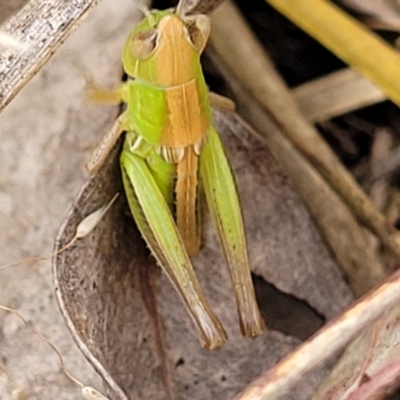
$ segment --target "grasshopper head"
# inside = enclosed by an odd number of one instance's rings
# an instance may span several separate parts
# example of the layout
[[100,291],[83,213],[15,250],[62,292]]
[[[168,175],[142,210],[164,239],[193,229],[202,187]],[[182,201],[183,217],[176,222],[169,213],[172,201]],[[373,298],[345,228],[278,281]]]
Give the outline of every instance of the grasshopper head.
[[126,43],[123,53],[123,63],[125,71],[130,77],[164,87],[183,84],[195,78],[201,68],[199,60],[200,55],[204,48],[208,39],[210,31],[210,24],[209,19],[206,15],[180,16],[168,10],[153,12],[140,22],[130,35]]

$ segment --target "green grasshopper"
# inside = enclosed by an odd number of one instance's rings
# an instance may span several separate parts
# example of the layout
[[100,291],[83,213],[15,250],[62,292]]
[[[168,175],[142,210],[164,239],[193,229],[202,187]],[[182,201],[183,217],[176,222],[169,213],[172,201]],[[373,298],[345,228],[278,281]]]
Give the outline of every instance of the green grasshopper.
[[124,187],[130,209],[140,231],[151,251],[180,295],[197,330],[202,346],[208,349],[218,348],[226,341],[226,334],[220,322],[209,306],[201,290],[189,258],[199,250],[200,243],[199,202],[199,191],[203,189],[209,210],[228,264],[235,293],[242,334],[248,337],[260,335],[265,329],[256,301],[248,260],[241,210],[234,180],[219,137],[211,122],[212,117],[208,90],[204,80],[200,59],[210,33],[210,19],[204,15],[183,15],[183,0],[175,10],[157,11],[145,11],[145,17],[131,32],[124,48],[122,58],[124,69],[129,78],[120,88],[112,91],[93,90],[93,97],[100,101],[123,102],[127,104],[126,111],[121,115],[112,131],[105,137],[88,165],[90,171],[97,171],[122,132],[127,132],[120,160]]

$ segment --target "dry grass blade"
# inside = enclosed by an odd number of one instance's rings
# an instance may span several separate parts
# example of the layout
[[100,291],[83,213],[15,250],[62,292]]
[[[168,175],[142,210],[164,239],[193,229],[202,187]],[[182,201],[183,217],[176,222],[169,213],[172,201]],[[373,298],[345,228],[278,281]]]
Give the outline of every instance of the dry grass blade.
[[[290,177],[297,190],[301,195],[318,224],[320,229],[344,271],[348,282],[354,293],[359,297],[364,294],[384,278],[384,268],[375,250],[370,244],[370,238],[366,231],[359,223],[342,200],[309,163],[284,136],[281,131],[268,120],[265,115],[250,98],[245,99],[242,91],[239,103],[241,109],[260,133],[266,140],[269,147]],[[245,104],[253,108],[250,112],[246,112]]]
[[400,378],[399,371],[400,326],[398,317],[400,309],[398,303],[383,312],[378,320],[363,331],[348,347],[329,374],[313,395],[312,400],[373,400],[383,399],[395,390],[399,383]]
[[99,0],[82,0],[71,2],[60,0],[45,3],[41,0],[32,0],[16,15],[2,27],[3,32],[12,38],[15,42],[20,44],[23,48],[8,49],[0,53],[0,111],[11,101],[18,92],[35,74],[49,58],[83,18],[87,15],[91,8],[97,4]]
[[342,348],[359,333],[383,314],[385,310],[392,308],[400,299],[400,272],[396,273],[374,291],[324,327],[311,339],[300,346],[287,357],[257,380],[238,396],[235,400],[276,400],[307,372],[321,363],[334,353]]
[[284,135],[276,125],[269,119],[261,108],[239,83],[235,76],[225,67],[223,62],[216,54],[212,54],[212,59],[219,67],[234,93],[239,110],[263,138],[281,165],[288,174],[297,191],[301,195],[318,224],[320,229],[330,246],[343,269],[350,285],[356,295],[360,296],[364,294],[380,281],[384,276],[383,268],[374,248],[370,244],[370,239],[366,230],[362,228],[338,194],[331,188],[303,156]]
[[374,28],[398,31],[400,31],[400,2],[397,0],[341,0],[342,3],[351,8],[364,14],[366,23]]
[[199,14],[203,13],[206,14],[211,12],[221,4],[225,0],[187,0],[184,6],[184,10],[187,11],[192,14],[198,13]]
[[359,186],[351,175],[344,167],[314,127],[309,124],[301,114],[294,100],[285,84],[275,71],[272,64],[259,44],[233,6],[229,3],[225,3],[215,14],[212,36],[212,43],[229,67],[254,97],[272,116],[282,130],[319,170],[330,184],[343,198],[352,210],[380,239],[396,256],[400,259],[400,248],[397,241],[395,229],[389,225],[381,213],[374,207],[365,193]]
[[397,147],[390,152],[385,159],[381,160],[371,167],[371,174],[367,181],[366,185],[372,184],[378,180],[384,178],[388,177],[399,168],[400,164],[400,147]]
[[398,72],[400,68],[400,56],[396,50],[362,24],[348,15],[338,7],[326,0],[300,1],[294,2],[290,0],[267,0],[267,2],[308,33],[353,68],[378,85],[394,103],[400,106],[400,76]]
[[[228,69],[223,73],[228,79],[237,97],[239,109],[267,141],[268,145],[290,176],[292,181],[312,212],[327,240],[344,270],[355,293],[360,296],[365,293],[384,277],[383,267],[374,250],[370,248],[366,233],[349,211],[340,198],[307,161],[284,136],[280,127],[267,118],[264,112],[250,96],[246,96],[246,91],[244,87],[238,85],[236,73],[229,79],[229,73]],[[242,22],[232,8],[224,6],[221,13],[217,12],[214,22],[214,31],[216,35],[211,38],[212,44],[221,50],[219,44],[229,41],[225,36],[242,35]],[[225,31],[221,28],[225,20],[234,20],[235,32]],[[226,59],[216,61],[221,65],[225,64]],[[281,79],[275,76],[273,81]],[[282,106],[283,111],[286,106]]]
[[[394,137],[393,133],[389,129],[381,128],[375,130],[373,142],[371,150],[371,154],[369,162],[371,170],[374,171],[377,166],[381,165],[390,155]],[[383,210],[385,207],[388,187],[387,186],[388,181],[385,179],[385,175],[380,175],[375,181],[375,185],[373,185],[369,191],[370,193],[371,201],[376,205],[378,209]]]
[[334,117],[347,113],[351,111],[386,100],[385,94],[377,87],[356,72],[350,69],[345,69],[330,74],[321,78],[305,83],[293,89],[292,92],[297,101],[301,111],[305,118],[311,122],[322,122]]

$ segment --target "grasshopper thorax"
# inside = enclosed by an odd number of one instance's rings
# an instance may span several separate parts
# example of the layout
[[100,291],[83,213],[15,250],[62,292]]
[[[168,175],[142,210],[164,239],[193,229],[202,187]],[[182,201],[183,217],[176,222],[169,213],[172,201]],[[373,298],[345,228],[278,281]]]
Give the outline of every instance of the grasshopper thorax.
[[144,81],[159,86],[166,87],[179,85],[190,81],[196,78],[200,69],[199,57],[205,46],[209,36],[210,28],[209,18],[204,15],[180,16],[169,10],[165,11],[154,11],[137,25],[128,38],[123,53],[123,63],[126,73],[132,78]]

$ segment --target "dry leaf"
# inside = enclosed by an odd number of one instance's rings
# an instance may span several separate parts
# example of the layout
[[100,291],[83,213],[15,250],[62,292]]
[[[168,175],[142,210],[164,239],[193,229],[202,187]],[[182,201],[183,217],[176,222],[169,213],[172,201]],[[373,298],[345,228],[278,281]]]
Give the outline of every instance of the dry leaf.
[[[225,399],[237,393],[264,370],[273,365],[299,342],[273,330],[253,341],[241,337],[228,272],[213,230],[207,221],[205,233],[205,245],[194,261],[196,272],[207,297],[226,328],[230,339],[220,351],[211,352],[201,349],[183,305],[167,279],[156,266],[134,225],[122,195],[94,232],[54,260],[54,272],[58,297],[64,315],[78,345],[106,381],[112,399],[141,398],[152,399],[183,398],[202,399],[206,398]],[[283,291],[304,299],[323,315],[329,319],[351,302],[352,297],[327,249],[318,234],[304,206],[289,185],[287,179],[263,143],[251,134],[234,117],[217,113],[216,120],[236,176],[242,201],[251,261],[255,274],[261,276]],[[73,235],[80,220],[104,203],[112,194],[121,189],[117,155],[118,149],[114,149],[109,161],[83,189],[60,232],[56,248],[62,247]],[[294,398],[305,399],[319,380],[314,375]],[[261,304],[261,308],[274,309],[275,304]],[[288,314],[288,326],[292,320]]]

